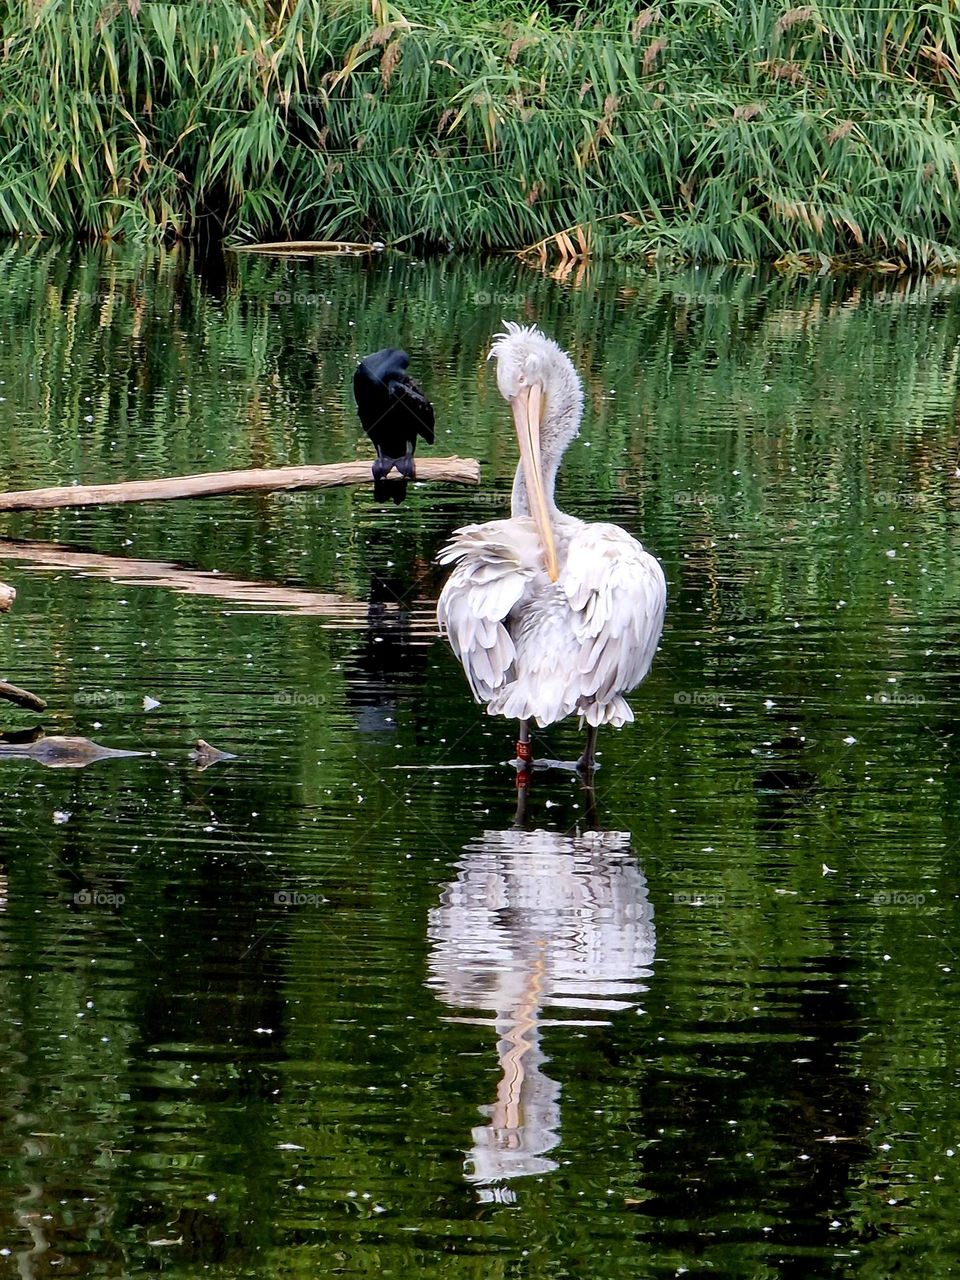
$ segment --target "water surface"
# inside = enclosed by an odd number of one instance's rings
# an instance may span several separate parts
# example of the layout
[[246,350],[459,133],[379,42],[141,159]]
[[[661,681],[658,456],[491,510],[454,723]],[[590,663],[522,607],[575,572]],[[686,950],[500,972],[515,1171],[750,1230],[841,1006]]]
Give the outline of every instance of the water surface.
[[[79,736],[142,754],[69,770],[5,756],[0,797],[0,1247],[10,1275],[281,1277],[332,1275],[522,1276],[951,1274],[958,1242],[960,1115],[957,1087],[960,585],[957,367],[960,295],[951,281],[597,270],[550,279],[510,262],[196,260],[186,253],[8,248],[0,258],[0,476],[4,489],[363,457],[349,391],[355,357],[387,344],[404,345],[438,410],[437,452],[480,458],[481,489],[418,486],[401,509],[376,507],[365,488],[6,516],[0,525],[0,575],[19,595],[0,625],[0,674],[48,699],[42,716],[5,707],[3,728]],[[502,318],[539,322],[572,352],[586,383],[586,424],[561,473],[560,504],[578,515],[622,523],[664,562],[670,590],[664,641],[629,728],[604,734],[594,803],[563,773],[537,779],[518,822],[510,725],[484,717],[433,627],[437,549],[456,525],[504,513],[516,449],[485,353]],[[574,757],[578,734],[572,723],[542,733],[543,754]],[[189,754],[199,737],[237,757],[201,770]]]

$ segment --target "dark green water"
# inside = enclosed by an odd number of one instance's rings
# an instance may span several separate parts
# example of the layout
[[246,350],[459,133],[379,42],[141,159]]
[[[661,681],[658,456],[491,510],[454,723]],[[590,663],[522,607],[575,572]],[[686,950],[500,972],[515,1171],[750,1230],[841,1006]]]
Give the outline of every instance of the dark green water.
[[[482,460],[481,490],[421,486],[401,509],[375,507],[366,489],[1,517],[0,574],[19,594],[0,626],[0,674],[48,699],[42,716],[5,706],[4,728],[81,736],[146,754],[57,771],[23,758],[0,758],[0,1248],[4,1275],[198,1277],[869,1276],[952,1274],[958,1257],[960,881],[960,496],[957,387],[960,293],[953,283],[602,272],[555,282],[508,263],[196,260],[8,248],[0,259],[0,455],[4,488],[362,457],[348,386],[356,356],[389,343],[406,346],[438,411],[437,449]],[[632,699],[637,723],[603,738],[594,817],[577,782],[559,773],[535,780],[523,830],[515,828],[511,725],[482,717],[431,620],[442,577],[432,559],[451,528],[504,511],[516,447],[485,353],[500,318],[536,319],[572,353],[587,383],[587,423],[561,474],[561,506],[626,526],[663,560],[670,586],[666,631],[651,677]],[[188,754],[200,736],[238,758],[200,771]],[[541,736],[549,755],[575,755],[577,731],[569,724]]]

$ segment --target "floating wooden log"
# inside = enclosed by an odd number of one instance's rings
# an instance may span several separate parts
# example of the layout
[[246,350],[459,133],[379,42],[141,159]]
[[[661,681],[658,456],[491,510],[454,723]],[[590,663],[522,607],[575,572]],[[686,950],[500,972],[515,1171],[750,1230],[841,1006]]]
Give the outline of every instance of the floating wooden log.
[[269,242],[242,244],[233,244],[227,247],[234,252],[274,254],[287,254],[301,256],[320,254],[364,254],[381,252],[386,246],[381,242],[321,241],[289,241],[287,242]]
[[[94,485],[74,485],[0,493],[0,511],[16,511],[162,501],[184,498],[197,498],[230,493],[303,489],[372,484],[371,464],[368,460],[323,465],[228,471],[176,477]],[[439,482],[478,485],[481,476],[477,460],[450,457],[417,459],[415,481]]]

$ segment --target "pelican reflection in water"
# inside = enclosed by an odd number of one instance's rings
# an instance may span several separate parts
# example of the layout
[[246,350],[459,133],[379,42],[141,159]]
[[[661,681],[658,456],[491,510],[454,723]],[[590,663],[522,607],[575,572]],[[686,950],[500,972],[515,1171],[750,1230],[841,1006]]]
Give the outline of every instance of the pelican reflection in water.
[[[429,919],[429,985],[440,1000],[459,1009],[492,1011],[492,1018],[456,1018],[495,1029],[501,1074],[494,1103],[481,1108],[489,1123],[474,1128],[464,1173],[469,1181],[485,1187],[483,1199],[511,1199],[511,1193],[487,1185],[508,1179],[545,1173],[558,1167],[548,1154],[560,1141],[560,1085],[545,1074],[541,1033],[545,1027],[605,1025],[608,1019],[578,1019],[575,1012],[612,1013],[634,1008],[649,976],[655,952],[655,928],[644,875],[630,852],[627,832],[590,832],[576,836],[514,829],[488,832],[464,849],[455,879],[447,885]],[[569,1011],[562,1017],[543,1019],[545,1009]]]

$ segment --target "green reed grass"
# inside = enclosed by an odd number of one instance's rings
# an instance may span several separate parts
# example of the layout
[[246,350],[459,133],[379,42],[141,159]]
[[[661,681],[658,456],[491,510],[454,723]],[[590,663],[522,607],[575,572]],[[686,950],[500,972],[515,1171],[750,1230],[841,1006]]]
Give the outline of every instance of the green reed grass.
[[846,259],[943,268],[960,263],[960,0],[908,6],[741,4],[728,0],[678,0],[646,8],[620,0],[585,7],[574,23],[517,0],[485,3],[285,0],[13,0],[5,8],[0,76],[0,138],[7,161],[0,179],[0,227],[13,234],[161,238],[205,234],[250,238],[374,239],[428,248],[518,249],[543,242],[545,260],[582,253],[710,260],[781,259],[809,264]]

